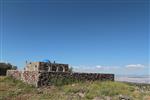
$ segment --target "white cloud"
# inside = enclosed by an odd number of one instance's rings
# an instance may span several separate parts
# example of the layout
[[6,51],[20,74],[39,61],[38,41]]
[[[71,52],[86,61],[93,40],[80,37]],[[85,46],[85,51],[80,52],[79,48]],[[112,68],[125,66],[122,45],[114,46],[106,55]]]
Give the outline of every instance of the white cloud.
[[97,73],[104,72],[109,73],[109,72],[113,73],[112,72],[120,69],[120,67],[116,66],[109,66],[95,65],[96,66],[92,65],[94,66],[86,65],[81,65],[77,66],[73,66],[73,70],[76,72],[84,72],[95,73],[99,72]]
[[115,66],[105,66],[97,65],[96,68],[99,69],[110,70],[115,69],[119,69],[121,67]]
[[146,74],[148,73],[148,69],[147,71],[148,67],[146,65],[140,64],[128,64],[130,65],[115,66],[98,65],[85,65],[71,66],[73,67],[73,71],[75,72],[79,72],[94,73],[113,73],[119,75],[127,75],[134,74],[132,75],[136,74],[134,75],[142,74]]
[[96,68],[100,69],[104,67],[100,65],[98,65],[97,64]]
[[145,68],[145,66],[141,64],[128,64],[130,65],[126,65],[125,68],[129,68],[134,69],[141,68],[139,69],[144,68]]

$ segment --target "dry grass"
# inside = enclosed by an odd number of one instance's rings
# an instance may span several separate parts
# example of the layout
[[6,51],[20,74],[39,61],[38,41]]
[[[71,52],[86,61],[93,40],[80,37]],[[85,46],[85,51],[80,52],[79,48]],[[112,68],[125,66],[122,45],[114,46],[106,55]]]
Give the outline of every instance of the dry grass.
[[132,100],[150,100],[150,93],[149,88],[150,90],[150,85],[142,85],[131,84],[116,82],[98,82],[100,81],[92,82],[87,82],[81,83],[81,82],[73,84],[68,85],[56,86],[52,86],[40,88],[36,88],[32,86],[25,84],[20,81],[11,79],[11,78],[6,77],[2,76],[4,77],[0,77],[0,100],[119,100],[119,96],[129,98]]

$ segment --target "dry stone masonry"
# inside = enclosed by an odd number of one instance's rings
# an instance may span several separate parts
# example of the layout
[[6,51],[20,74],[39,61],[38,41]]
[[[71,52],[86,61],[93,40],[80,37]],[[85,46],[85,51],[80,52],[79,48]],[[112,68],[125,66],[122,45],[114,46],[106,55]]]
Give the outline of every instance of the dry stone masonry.
[[51,85],[51,79],[62,79],[60,78],[72,79],[82,81],[93,81],[98,80],[103,81],[105,80],[114,81],[114,74],[108,74],[92,73],[75,73],[69,72],[69,69],[68,64],[62,64],[46,62],[29,62],[31,63],[27,63],[24,71],[12,70],[8,70],[7,72],[7,76],[9,76],[15,79],[21,80],[26,83],[33,85],[37,87]]
[[112,74],[105,74],[91,73],[71,73],[57,72],[43,72],[39,74],[39,77],[38,86],[43,86],[51,84],[50,82],[52,82],[49,80],[54,79],[61,79],[63,78],[76,80],[81,81],[93,81],[98,80],[102,81],[106,80],[105,81],[107,80],[110,81],[114,81],[114,75]]

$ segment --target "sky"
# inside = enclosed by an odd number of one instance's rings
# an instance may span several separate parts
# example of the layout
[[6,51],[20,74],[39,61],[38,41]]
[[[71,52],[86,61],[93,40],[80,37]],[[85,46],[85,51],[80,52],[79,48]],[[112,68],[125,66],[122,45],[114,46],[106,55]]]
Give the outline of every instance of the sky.
[[83,72],[114,73],[118,75],[147,75],[150,73],[149,64],[149,24],[149,4],[148,0],[12,0],[1,0],[0,15],[1,22],[0,26],[1,38],[1,53],[2,61],[6,61],[18,66],[19,69],[22,69],[25,65],[25,61],[41,61],[44,59],[50,59],[51,61],[55,61],[59,63],[66,63],[73,67],[75,71]]

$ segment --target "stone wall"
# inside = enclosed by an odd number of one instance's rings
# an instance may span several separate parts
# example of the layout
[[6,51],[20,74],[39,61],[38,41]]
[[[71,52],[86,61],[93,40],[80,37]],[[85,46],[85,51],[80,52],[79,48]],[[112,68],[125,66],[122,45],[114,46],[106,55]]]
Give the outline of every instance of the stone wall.
[[31,84],[37,87],[50,85],[52,83],[50,83],[51,81],[50,80],[55,78],[56,79],[66,78],[67,79],[73,79],[81,81],[93,81],[98,80],[103,81],[105,80],[114,81],[114,74],[107,74],[91,73],[77,73],[61,72],[46,72],[30,71],[22,71],[12,70],[8,70],[7,72],[7,76],[13,77],[13,78],[21,80],[26,83]]
[[21,76],[22,74],[21,79],[21,80],[26,83],[31,84],[37,87],[38,87],[38,83],[37,85],[39,78],[39,72],[35,71],[26,71],[22,72]]
[[37,82],[38,84],[39,77],[39,73],[36,71],[25,71],[11,70],[7,70],[7,76],[11,77],[18,80],[22,80],[24,82],[35,86],[38,87]]
[[21,80],[22,71],[14,70],[7,70],[7,76],[9,76],[15,79]]
[[42,72],[41,74],[40,72],[39,78],[38,85],[41,86],[49,85],[50,80],[55,78],[56,79],[61,79],[63,78],[64,80],[64,76],[66,79],[74,79],[80,81],[94,81],[96,80],[105,81],[109,80],[107,81],[114,81],[114,74],[106,74],[92,73],[71,73],[57,72]]

